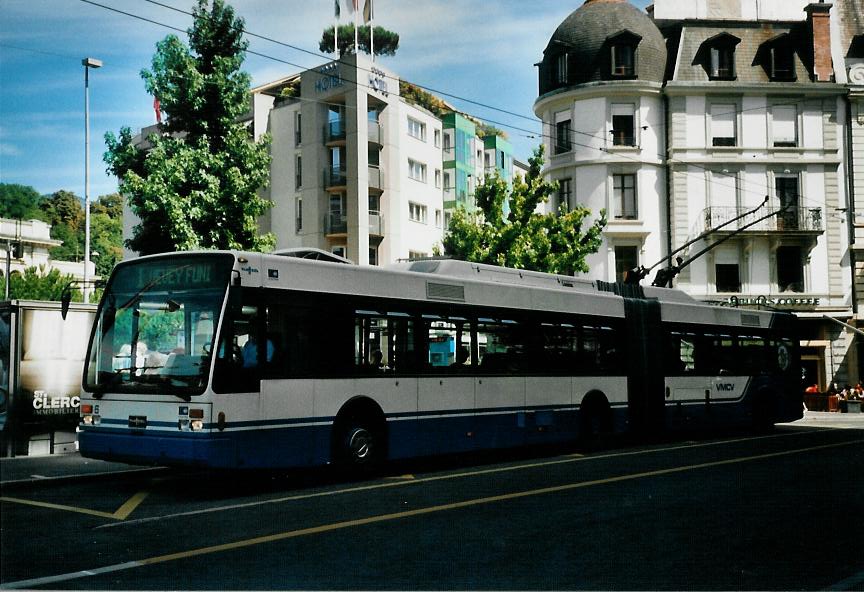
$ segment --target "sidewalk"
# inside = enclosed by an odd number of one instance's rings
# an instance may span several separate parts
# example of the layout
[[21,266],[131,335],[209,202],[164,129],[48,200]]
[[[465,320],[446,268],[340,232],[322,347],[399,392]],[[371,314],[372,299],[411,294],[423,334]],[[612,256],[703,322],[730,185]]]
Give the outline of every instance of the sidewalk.
[[803,419],[787,424],[777,424],[780,425],[799,426],[842,429],[864,429],[864,413],[817,412],[806,410]]
[[83,458],[76,452],[74,453],[39,456],[25,456],[0,459],[0,487],[20,486],[37,483],[60,483],[85,478],[101,478],[152,471],[165,471],[160,467],[144,467],[115,462],[109,462]]

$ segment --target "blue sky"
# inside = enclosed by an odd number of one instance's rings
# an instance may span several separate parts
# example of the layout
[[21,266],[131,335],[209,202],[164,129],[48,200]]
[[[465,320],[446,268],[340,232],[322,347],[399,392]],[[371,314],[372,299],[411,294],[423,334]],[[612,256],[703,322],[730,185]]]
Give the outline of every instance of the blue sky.
[[[106,174],[102,158],[105,132],[128,126],[135,131],[154,122],[152,98],[146,94],[139,72],[149,67],[156,43],[172,30],[78,0],[0,0],[0,182],[30,185],[42,194],[64,189],[84,195],[84,89],[82,57],[94,57],[104,62],[103,68],[90,71],[91,176],[90,195],[94,198],[116,190],[116,180]],[[400,33],[400,48],[396,56],[378,59],[406,80],[515,113],[521,118],[445,97],[458,107],[507,130],[517,157],[524,160],[539,142],[539,122],[529,120],[537,90],[536,67],[551,34],[563,19],[582,4],[582,0],[500,0],[485,4],[460,0],[375,0],[376,24]],[[246,21],[246,30],[315,52],[322,29],[333,24],[333,0],[228,0]],[[250,49],[278,60],[249,55],[244,65],[257,85],[324,63],[330,57],[302,52],[250,37]],[[91,0],[96,3],[186,30],[192,17],[142,0]],[[163,3],[189,12],[195,0],[159,0]],[[631,0],[642,9],[650,0]]]

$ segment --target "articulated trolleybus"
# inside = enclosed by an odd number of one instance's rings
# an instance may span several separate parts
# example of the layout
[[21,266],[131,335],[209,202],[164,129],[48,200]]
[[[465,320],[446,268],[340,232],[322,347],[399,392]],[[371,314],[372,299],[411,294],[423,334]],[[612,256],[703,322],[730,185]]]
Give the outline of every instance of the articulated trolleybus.
[[635,431],[644,435],[679,428],[749,424],[765,426],[802,417],[800,369],[793,315],[704,305],[678,290],[627,286],[448,260],[417,261],[380,268],[257,253],[212,251],[150,256],[117,264],[105,290],[90,341],[81,397],[80,450],[83,456],[145,464],[190,465],[224,468],[269,468],[340,463],[361,465],[391,459],[566,441],[605,432]]

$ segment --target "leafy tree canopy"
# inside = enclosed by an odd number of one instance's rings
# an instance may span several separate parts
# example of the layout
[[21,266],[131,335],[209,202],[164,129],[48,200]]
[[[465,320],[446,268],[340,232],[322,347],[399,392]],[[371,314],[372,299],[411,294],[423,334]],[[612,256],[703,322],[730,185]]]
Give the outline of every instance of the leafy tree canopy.
[[[59,301],[64,288],[74,279],[71,275],[63,274],[55,268],[48,270],[45,265],[27,267],[23,273],[17,272],[10,274],[10,299]],[[73,290],[73,301],[81,302],[84,298],[79,290]]]
[[118,177],[120,190],[140,220],[126,246],[143,254],[200,248],[270,250],[276,242],[272,235],[259,235],[257,220],[272,204],[257,193],[269,180],[269,135],[252,142],[245,123],[238,120],[249,111],[250,76],[241,69],[248,42],[243,39],[244,22],[223,0],[199,0],[193,11],[194,21],[188,32],[189,47],[173,34],[158,43],[150,71],[144,70],[141,74],[148,92],[158,97],[167,119],[159,133],[149,136],[147,149],[135,144],[130,128],[122,128],[118,138],[111,133],[106,134],[107,151],[104,158],[110,172]]
[[43,220],[44,218],[39,207],[41,196],[33,187],[15,184],[0,183],[0,217],[21,220],[39,219]]
[[[541,145],[529,160],[529,169],[525,179],[517,176],[511,189],[498,175],[488,177],[476,188],[475,195],[478,211],[472,214],[461,208],[454,213],[449,229],[444,239],[445,254],[456,259],[551,273],[568,274],[590,271],[584,259],[589,254],[598,252],[602,239],[602,231],[606,224],[606,210],[601,210],[599,219],[589,222],[590,210],[582,207],[545,214],[536,211],[538,205],[546,202],[557,188],[557,184],[542,179],[543,149]],[[509,200],[510,212],[504,217],[504,202]]]
[[[374,37],[370,39],[370,25],[362,25],[357,29],[358,43],[361,50],[368,54],[371,49],[370,45],[374,42],[374,55],[394,56],[399,47],[399,34],[378,26],[374,26]],[[338,40],[339,56],[356,53],[354,46],[354,23],[340,25],[338,29]],[[318,50],[324,53],[334,53],[334,27],[329,27],[323,31]]]

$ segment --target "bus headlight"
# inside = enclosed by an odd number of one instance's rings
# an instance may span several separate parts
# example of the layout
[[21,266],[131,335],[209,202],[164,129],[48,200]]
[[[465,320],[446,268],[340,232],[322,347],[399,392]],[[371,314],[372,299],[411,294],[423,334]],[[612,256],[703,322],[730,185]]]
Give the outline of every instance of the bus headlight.
[[192,431],[199,431],[203,429],[203,420],[192,420],[191,423],[191,427]]

